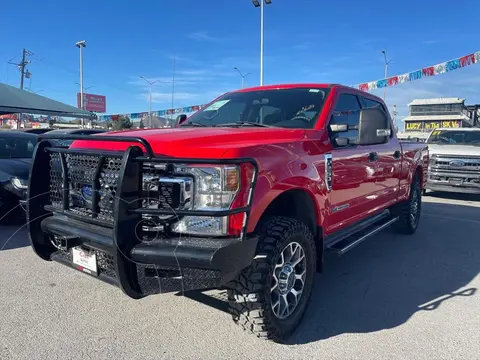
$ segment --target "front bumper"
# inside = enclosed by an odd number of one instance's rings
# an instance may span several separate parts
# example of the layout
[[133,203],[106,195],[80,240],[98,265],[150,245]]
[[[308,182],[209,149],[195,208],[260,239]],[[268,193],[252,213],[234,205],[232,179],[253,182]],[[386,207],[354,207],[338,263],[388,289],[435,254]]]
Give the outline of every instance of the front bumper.
[[427,183],[425,188],[432,191],[476,194],[480,194],[480,173],[463,173],[455,172],[433,171],[429,171]]
[[[143,208],[141,203],[143,162],[167,163],[228,164],[251,163],[255,169],[250,190],[252,195],[258,172],[256,162],[251,159],[178,159],[154,157],[148,143],[140,138],[126,138],[111,136],[70,137],[98,141],[117,141],[136,142],[143,145],[148,155],[144,156],[139,146],[131,146],[123,154],[77,149],[54,148],[48,141],[42,141],[37,145],[30,173],[27,206],[27,224],[31,246],[38,256],[45,260],[54,260],[79,270],[87,271],[73,262],[72,249],[80,247],[95,252],[99,271],[91,275],[119,287],[131,298],[140,298],[147,295],[169,292],[221,287],[250,265],[255,255],[257,240],[256,236],[247,236],[246,231],[251,204],[251,195],[246,207],[226,211],[160,210]],[[92,211],[88,217],[70,212],[68,182],[70,170],[65,161],[65,157],[71,154],[100,158],[99,164],[106,158],[115,156],[121,160],[116,187],[117,196],[114,201],[113,221],[107,222],[98,215],[98,205],[101,200],[97,189],[102,172],[100,164],[92,173],[92,187],[94,192],[92,198]],[[187,236],[177,237],[162,232],[148,241],[138,233],[145,215],[200,216],[229,216],[244,212],[245,218],[242,234],[237,238],[203,238]],[[52,193],[56,197],[63,194],[60,206],[53,206],[50,194],[50,177],[56,171],[61,171],[63,184]],[[61,161],[61,170],[52,167],[51,156],[53,152]]]
[[[135,245],[125,257],[129,261],[133,271],[128,276],[127,282],[136,292],[136,297],[169,292],[221,287],[234,278],[241,270],[250,265],[255,253],[257,242],[257,237],[248,237],[244,240],[235,239],[174,238],[164,239],[157,239]],[[113,232],[102,227],[89,225],[61,216],[49,216],[41,221],[41,226],[43,233],[57,238],[62,245],[50,255],[50,259],[81,271],[82,267],[73,263],[72,256],[72,248],[80,246],[95,251],[98,257],[109,259],[109,264],[105,265],[99,262],[98,273],[93,276],[108,283],[121,287],[123,283],[119,281],[121,269],[116,268],[114,258],[116,247],[113,240]],[[92,275],[89,271],[85,273]]]

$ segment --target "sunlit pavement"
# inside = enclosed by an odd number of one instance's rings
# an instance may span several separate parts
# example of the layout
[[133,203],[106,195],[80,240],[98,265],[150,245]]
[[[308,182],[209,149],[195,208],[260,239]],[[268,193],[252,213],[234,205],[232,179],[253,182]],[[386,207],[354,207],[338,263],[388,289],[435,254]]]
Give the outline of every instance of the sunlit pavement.
[[184,297],[171,294],[150,297],[137,301],[129,299],[118,289],[58,264],[41,261],[28,246],[26,231],[14,225],[0,227],[0,293],[0,359],[272,359],[480,359],[480,198],[439,195],[424,198],[423,215],[418,232],[412,237],[396,235],[387,230],[341,257],[327,256],[325,274],[318,276],[311,304],[301,326],[286,346],[261,341],[234,325],[227,313],[222,292],[191,293]]

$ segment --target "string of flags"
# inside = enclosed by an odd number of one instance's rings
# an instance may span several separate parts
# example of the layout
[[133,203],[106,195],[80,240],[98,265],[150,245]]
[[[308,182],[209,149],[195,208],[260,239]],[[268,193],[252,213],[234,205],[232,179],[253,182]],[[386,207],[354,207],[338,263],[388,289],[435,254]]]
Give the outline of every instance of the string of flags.
[[[152,111],[152,116],[156,116],[161,117],[174,115],[179,114],[186,114],[194,112],[199,110],[205,105],[193,105],[195,106],[190,106],[172,109],[168,109],[156,111]],[[126,116],[133,120],[137,119],[141,119],[146,117],[150,114],[147,112],[142,112],[138,113],[123,114],[111,115],[103,115],[99,116],[99,121],[113,121],[118,120],[121,116]]]
[[449,72],[475,64],[480,62],[480,51],[466,55],[456,59],[444,62],[439,64],[426,67],[421,69],[387,78],[355,85],[353,87],[363,91],[369,91],[381,88],[396,86],[396,85],[422,79],[422,78],[434,76]]
[[[475,64],[480,62],[480,51],[466,55],[453,60],[430,66],[417,70],[399,75],[392,76],[385,79],[367,82],[352,86],[353,87],[363,91],[370,91],[381,88],[390,87],[405,83],[422,79],[422,78],[434,76],[449,72]],[[157,117],[169,116],[179,114],[188,114],[199,110],[206,105],[193,105],[195,106],[190,106],[173,109],[166,109],[152,112],[152,116],[159,116]],[[140,113],[136,113],[112,115],[103,115],[98,118],[102,121],[118,120],[122,116],[127,116],[131,119],[141,119],[147,117],[149,112],[142,112]]]

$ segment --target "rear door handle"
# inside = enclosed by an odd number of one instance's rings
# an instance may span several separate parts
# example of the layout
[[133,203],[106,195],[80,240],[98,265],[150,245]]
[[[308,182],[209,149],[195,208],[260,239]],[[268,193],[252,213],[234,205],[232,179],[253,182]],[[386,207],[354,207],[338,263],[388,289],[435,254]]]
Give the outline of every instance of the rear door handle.
[[394,152],[394,158],[396,159],[400,159],[401,154],[402,153],[398,150]]
[[376,152],[372,152],[368,154],[370,155],[368,156],[370,161],[373,162],[377,160],[378,158],[378,153]]

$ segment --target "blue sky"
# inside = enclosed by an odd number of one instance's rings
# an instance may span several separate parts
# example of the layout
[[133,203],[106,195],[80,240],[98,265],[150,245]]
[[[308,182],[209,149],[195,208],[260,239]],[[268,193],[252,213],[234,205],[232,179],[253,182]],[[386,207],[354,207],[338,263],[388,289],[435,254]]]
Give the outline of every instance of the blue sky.
[[[84,51],[84,87],[93,87],[87,91],[107,96],[107,114],[148,111],[148,87],[139,75],[166,82],[154,84],[153,111],[171,107],[173,53],[177,57],[174,107],[201,104],[224,92],[240,88],[242,79],[232,68],[237,67],[244,73],[252,73],[246,79],[246,87],[259,84],[259,29],[260,11],[248,0],[203,1],[193,0],[166,1],[119,0],[113,1],[84,0],[80,2],[52,0],[25,0],[17,2],[7,0],[2,6],[2,31],[0,35],[0,81],[19,86],[19,73],[15,66],[7,64],[10,59],[18,63],[23,46],[33,52],[29,69],[32,74],[31,83],[27,79],[25,85],[42,95],[75,105],[79,79],[79,56],[75,41],[87,39],[87,47]],[[391,2],[375,0],[361,1],[275,0],[265,8],[265,84],[304,82],[332,82],[350,85],[382,78],[384,69],[382,50],[386,48],[391,62],[389,74],[396,75],[459,57],[480,50],[480,32],[472,15],[480,13],[480,2],[464,0],[460,4],[430,0]],[[446,96],[465,97],[468,103],[480,103],[480,63],[449,73],[387,89],[387,102],[389,106],[396,104],[400,117],[406,116],[408,102],[415,98]],[[375,92],[383,97],[383,89]]]

